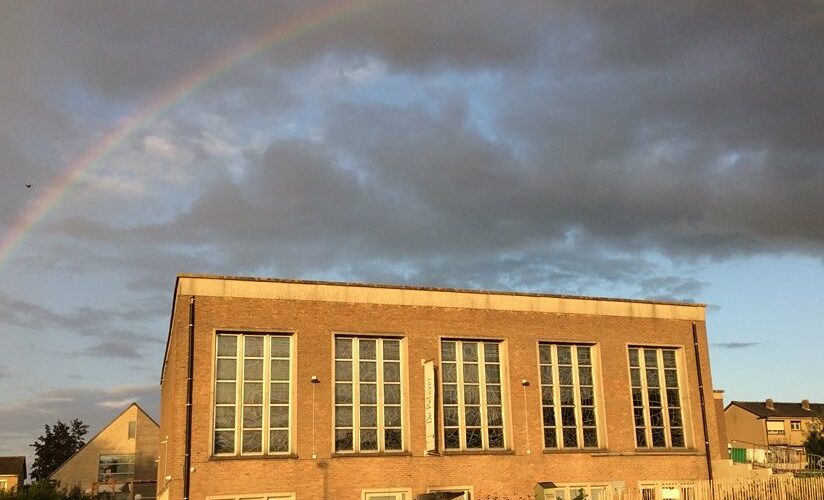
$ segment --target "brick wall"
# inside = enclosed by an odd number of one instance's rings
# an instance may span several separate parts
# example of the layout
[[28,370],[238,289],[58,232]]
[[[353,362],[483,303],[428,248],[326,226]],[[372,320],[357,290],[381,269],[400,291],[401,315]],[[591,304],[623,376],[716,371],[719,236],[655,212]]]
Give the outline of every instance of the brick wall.
[[[473,485],[475,495],[529,495],[539,480],[559,483],[624,481],[631,488],[640,480],[686,480],[707,478],[691,321],[680,319],[412,306],[319,301],[200,296],[196,297],[195,362],[193,407],[191,499],[223,494],[295,492],[298,499],[360,498],[362,488],[407,487],[416,495],[436,486]],[[293,332],[296,344],[294,448],[298,458],[218,459],[210,456],[215,331],[222,329]],[[440,337],[504,340],[508,355],[503,361],[507,401],[509,454],[425,456],[422,359],[439,359]],[[333,457],[332,350],[334,332],[397,334],[407,339],[407,455],[390,457]],[[598,381],[605,450],[543,453],[537,341],[597,343],[599,351],[601,377]],[[635,449],[627,356],[628,344],[682,347],[685,410],[690,449],[677,452],[642,452]],[[187,352],[188,296],[177,297],[162,389],[161,436],[169,436],[168,474],[172,475],[167,498],[182,499],[183,448]],[[708,428],[712,431],[721,426],[713,400],[705,324],[697,322],[707,405]],[[312,375],[318,376],[315,415],[317,459],[312,459]],[[711,458],[722,458],[722,444],[713,432]],[[521,379],[530,380],[525,403]]]

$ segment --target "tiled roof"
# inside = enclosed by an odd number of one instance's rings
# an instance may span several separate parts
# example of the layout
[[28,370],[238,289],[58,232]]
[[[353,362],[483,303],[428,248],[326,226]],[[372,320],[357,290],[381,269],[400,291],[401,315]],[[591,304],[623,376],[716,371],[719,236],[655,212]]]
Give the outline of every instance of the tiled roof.
[[13,456],[11,457],[0,457],[0,475],[18,475],[25,472],[25,457],[21,456]]
[[729,405],[736,405],[751,412],[761,417],[769,418],[770,417],[786,418],[799,417],[809,417],[815,415],[824,417],[824,404],[816,403],[810,403],[810,410],[803,409],[800,402],[787,403],[785,402],[773,402],[774,409],[767,409],[765,401],[750,402],[752,401],[731,401]]

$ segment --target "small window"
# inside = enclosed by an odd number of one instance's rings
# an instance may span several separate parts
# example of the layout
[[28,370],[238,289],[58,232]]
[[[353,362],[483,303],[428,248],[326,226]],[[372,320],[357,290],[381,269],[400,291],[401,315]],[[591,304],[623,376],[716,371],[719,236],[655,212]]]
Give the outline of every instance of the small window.
[[[455,500],[472,500],[471,487],[463,486],[458,487],[444,487],[428,488],[426,493],[448,493],[453,494],[452,498]],[[462,492],[462,496],[460,495]]]
[[364,490],[362,494],[362,500],[412,500],[411,490],[407,489],[400,489],[390,488],[392,489],[378,490]]
[[791,421],[791,430],[797,431],[801,430],[801,421]]
[[608,485],[605,484],[597,485],[588,484],[590,485],[558,485],[554,490],[554,498],[557,500],[571,500],[579,498],[585,498],[588,500],[608,500],[612,497],[609,495],[611,491]]
[[785,434],[784,421],[767,421],[767,433],[770,435],[780,435]]
[[135,439],[136,435],[136,421],[130,421],[128,425],[128,438],[131,439]]
[[135,455],[99,455],[99,468],[98,481],[106,481],[123,482],[132,480],[134,476]]

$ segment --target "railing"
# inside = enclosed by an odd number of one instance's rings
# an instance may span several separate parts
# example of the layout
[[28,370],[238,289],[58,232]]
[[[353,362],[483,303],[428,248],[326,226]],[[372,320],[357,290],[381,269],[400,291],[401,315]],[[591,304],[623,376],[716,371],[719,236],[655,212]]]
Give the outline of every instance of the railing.
[[784,446],[766,446],[757,444],[734,441],[730,447],[730,458],[737,463],[748,463],[755,466],[768,467],[777,472],[824,472],[824,457],[806,452],[804,449]]

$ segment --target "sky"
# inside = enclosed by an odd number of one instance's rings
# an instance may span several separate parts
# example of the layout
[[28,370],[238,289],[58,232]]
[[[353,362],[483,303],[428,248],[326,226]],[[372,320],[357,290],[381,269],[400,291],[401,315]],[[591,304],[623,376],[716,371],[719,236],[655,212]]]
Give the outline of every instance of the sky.
[[96,432],[133,399],[158,417],[159,379],[176,274],[195,273],[386,283],[699,302],[706,304],[713,382],[731,400],[824,401],[819,371],[824,334],[824,4],[816,1],[454,1],[90,1],[8,0],[0,9],[0,455],[29,455],[45,424],[80,418]]

